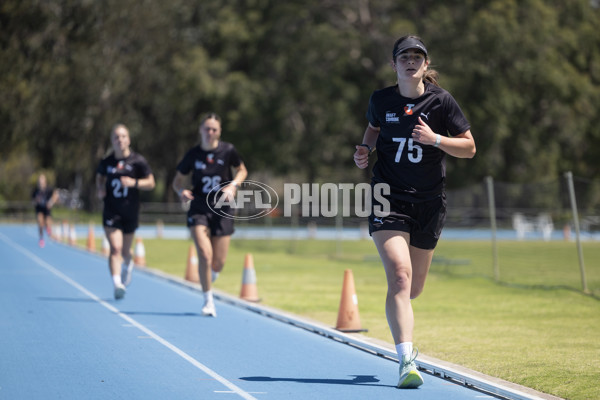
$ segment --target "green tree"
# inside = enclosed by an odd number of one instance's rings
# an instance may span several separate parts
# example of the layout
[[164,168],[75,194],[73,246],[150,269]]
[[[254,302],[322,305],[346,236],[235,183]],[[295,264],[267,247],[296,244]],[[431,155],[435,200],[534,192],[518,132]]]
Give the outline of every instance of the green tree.
[[[577,175],[597,176],[600,151],[600,61],[599,10],[586,0],[566,0],[424,1],[406,4],[385,0],[277,1],[271,0],[173,1],[148,4],[135,0],[82,1],[76,0],[4,0],[0,5],[0,156],[30,159],[32,168],[54,169],[59,187],[79,186],[89,209],[99,205],[94,197],[93,181],[96,165],[109,148],[109,128],[118,121],[130,126],[133,149],[148,157],[160,186],[147,198],[161,200],[174,199],[169,187],[178,159],[196,142],[199,116],[211,110],[223,116],[224,140],[236,143],[252,174],[261,172],[305,180],[365,181],[369,174],[354,167],[351,156],[365,129],[367,101],[372,91],[395,83],[390,65],[392,44],[399,36],[415,32],[426,41],[442,83],[458,100],[472,124],[479,154],[472,160],[449,160],[448,164],[450,186],[468,185],[490,174],[503,181],[537,180],[571,170]],[[19,184],[4,184],[6,198],[22,197],[26,191],[15,191]]]
[[[597,113],[593,111],[599,95],[598,74],[599,36],[590,34],[599,21],[598,9],[591,9],[588,1],[554,1],[531,0],[525,1],[500,0],[459,8],[450,3],[440,7],[432,17],[445,16],[437,28],[428,33],[432,47],[446,49],[444,53],[437,52],[435,61],[448,79],[448,86],[463,105],[472,122],[478,148],[478,156],[467,163],[460,161],[454,164],[462,176],[479,179],[484,175],[493,175],[502,180],[518,182],[554,177],[567,170],[586,175],[598,173],[594,163],[580,163],[591,150],[585,143],[597,143],[598,132]],[[447,39],[449,29],[454,29],[453,39]]]

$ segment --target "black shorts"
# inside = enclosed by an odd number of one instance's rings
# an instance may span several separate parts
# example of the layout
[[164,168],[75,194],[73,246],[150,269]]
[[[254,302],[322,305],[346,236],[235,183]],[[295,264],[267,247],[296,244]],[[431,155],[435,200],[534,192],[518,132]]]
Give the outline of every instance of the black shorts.
[[187,221],[187,226],[191,227],[199,225],[205,226],[209,229],[211,236],[228,236],[234,234],[234,220],[231,218],[221,216],[209,211],[201,213],[196,211],[192,212],[188,212]]
[[35,211],[36,215],[40,213],[41,213],[46,217],[51,216],[51,210],[44,206],[35,205]]
[[[372,213],[369,217],[369,233],[371,234],[376,231],[389,230],[408,232],[410,235],[410,245],[422,249],[431,250],[435,248],[440,237],[446,218],[446,200],[444,195],[433,200],[422,202],[414,203],[398,200],[391,198],[387,198],[390,203],[390,211],[389,216],[379,217]],[[375,198],[373,200],[374,205],[381,205]]]
[[132,216],[126,216],[119,213],[114,213],[108,210],[103,210],[103,227],[115,228],[121,230],[125,234],[134,233],[138,227],[139,223],[138,218],[138,214],[136,213]]

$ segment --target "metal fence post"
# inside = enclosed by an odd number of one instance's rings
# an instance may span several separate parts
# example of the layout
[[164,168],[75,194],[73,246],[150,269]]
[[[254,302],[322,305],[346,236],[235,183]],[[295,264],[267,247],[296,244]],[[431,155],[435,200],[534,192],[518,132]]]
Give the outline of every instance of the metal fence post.
[[565,173],[565,178],[566,176],[569,192],[570,201],[573,215],[574,226],[576,233],[576,239],[579,261],[580,270],[583,292],[588,293],[585,271],[583,254],[580,236],[580,230],[578,213],[574,188],[573,179],[573,175],[571,171]]
[[492,239],[493,265],[493,271],[495,280],[498,281],[499,279],[499,270],[498,259],[497,244],[496,233],[497,229],[496,222],[495,195],[494,193],[493,178],[489,175],[486,179],[487,190],[488,194],[489,208],[490,219]]

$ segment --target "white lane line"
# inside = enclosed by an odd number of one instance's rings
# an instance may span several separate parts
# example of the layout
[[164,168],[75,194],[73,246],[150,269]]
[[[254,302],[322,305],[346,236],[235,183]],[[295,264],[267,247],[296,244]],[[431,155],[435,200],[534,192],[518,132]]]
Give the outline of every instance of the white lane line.
[[[234,392],[230,391],[214,391],[214,393],[227,394],[234,394]],[[255,394],[267,394],[267,392],[250,392],[248,393]]]
[[183,351],[129,316],[122,313],[117,309],[100,298],[75,281],[58,270],[4,235],[0,232],[0,238],[7,243],[22,253],[53,274],[89,297],[110,311],[116,314],[123,319],[160,343],[202,371],[228,388],[236,394],[247,400],[257,400],[257,399],[218,374]]

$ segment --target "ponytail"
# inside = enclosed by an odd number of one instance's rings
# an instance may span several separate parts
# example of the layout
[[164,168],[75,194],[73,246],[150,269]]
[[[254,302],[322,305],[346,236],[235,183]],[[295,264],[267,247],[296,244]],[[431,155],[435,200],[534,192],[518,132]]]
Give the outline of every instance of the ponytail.
[[430,83],[438,87],[440,87],[439,82],[438,84],[439,75],[437,71],[433,69],[429,69],[427,70],[426,70],[423,77],[423,81],[426,82]]

